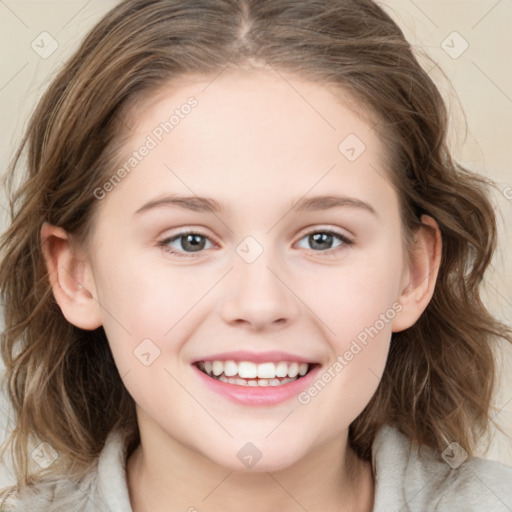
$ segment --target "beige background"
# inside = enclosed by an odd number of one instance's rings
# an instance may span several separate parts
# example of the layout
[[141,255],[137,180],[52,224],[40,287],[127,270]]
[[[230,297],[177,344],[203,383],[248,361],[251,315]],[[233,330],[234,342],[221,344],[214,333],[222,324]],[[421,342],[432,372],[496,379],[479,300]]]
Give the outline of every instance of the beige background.
[[[449,104],[454,121],[451,128],[451,137],[456,157],[469,168],[495,179],[502,192],[495,194],[495,203],[501,215],[501,246],[486,281],[485,298],[492,311],[503,320],[512,325],[512,127],[512,69],[510,57],[512,49],[512,2],[508,0],[468,0],[464,1],[388,0],[382,3],[400,25],[409,40],[419,52],[428,54],[431,60],[421,57],[425,67],[440,86]],[[74,0],[44,1],[0,0],[0,47],[2,64],[0,74],[0,109],[3,135],[0,142],[0,173],[3,173],[26,123],[27,116],[55,72],[80,42],[88,29],[118,1],[110,0]],[[512,351],[508,346],[502,361],[501,384],[495,402],[499,411],[495,417],[512,437]],[[486,457],[512,465],[512,439],[497,433]],[[0,396],[0,443],[3,439],[5,430],[13,426],[5,400]],[[0,468],[0,487],[11,482],[12,478],[8,468]],[[6,220],[5,200],[0,200],[0,227],[4,228]],[[452,85],[440,74],[438,66],[446,73]]]

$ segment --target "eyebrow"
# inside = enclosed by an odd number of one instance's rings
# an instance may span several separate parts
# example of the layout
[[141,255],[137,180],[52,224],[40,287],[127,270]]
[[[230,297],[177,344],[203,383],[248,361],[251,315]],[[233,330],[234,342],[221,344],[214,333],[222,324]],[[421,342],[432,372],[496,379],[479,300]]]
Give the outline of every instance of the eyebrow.
[[145,204],[134,213],[138,214],[151,209],[163,206],[176,207],[197,212],[208,212],[215,213],[224,211],[224,208],[216,201],[210,198],[195,196],[183,196],[173,195],[153,200]]
[[[196,212],[220,213],[225,211],[224,207],[214,199],[206,197],[172,195],[153,200],[145,204],[134,213],[137,214],[159,207],[176,207]],[[333,195],[321,195],[309,198],[302,198],[290,206],[291,211],[302,212],[320,211],[338,207],[350,207],[365,210],[377,216],[375,209],[368,203],[359,199],[345,196]]]

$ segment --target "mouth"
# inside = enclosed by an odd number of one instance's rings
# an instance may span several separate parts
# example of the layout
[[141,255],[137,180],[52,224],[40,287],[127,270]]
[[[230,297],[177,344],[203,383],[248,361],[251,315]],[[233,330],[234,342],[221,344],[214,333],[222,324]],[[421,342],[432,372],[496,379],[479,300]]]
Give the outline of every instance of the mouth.
[[250,361],[220,360],[200,360],[192,364],[200,370],[200,371],[212,379],[239,386],[248,387],[278,387],[298,380],[304,377],[318,365],[317,363],[308,363],[292,361],[265,362],[257,363]]

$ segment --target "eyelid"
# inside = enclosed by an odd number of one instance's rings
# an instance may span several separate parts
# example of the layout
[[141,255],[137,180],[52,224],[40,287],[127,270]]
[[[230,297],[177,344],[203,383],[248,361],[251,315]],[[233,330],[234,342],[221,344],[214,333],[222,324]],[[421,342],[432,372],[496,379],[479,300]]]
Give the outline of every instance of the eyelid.
[[305,229],[300,233],[299,239],[305,238],[304,236],[320,232],[327,232],[346,239],[353,243],[353,235],[349,234],[347,230],[342,230],[341,228],[335,227],[328,225],[313,225]]
[[[207,233],[203,228],[197,228],[193,226],[191,227],[175,228],[171,234],[166,236],[162,239],[162,242],[174,240],[180,237],[185,236],[189,234],[193,234],[202,236],[219,245],[220,245],[216,240],[216,238]],[[167,232],[170,230],[164,230]]]

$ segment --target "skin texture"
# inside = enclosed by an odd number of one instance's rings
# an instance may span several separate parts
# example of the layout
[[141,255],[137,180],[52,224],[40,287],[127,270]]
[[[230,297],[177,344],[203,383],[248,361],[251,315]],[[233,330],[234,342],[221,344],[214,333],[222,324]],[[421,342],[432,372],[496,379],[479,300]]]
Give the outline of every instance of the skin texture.
[[[199,509],[203,511],[247,510],[315,510],[372,510],[374,486],[371,466],[359,463],[347,442],[348,429],[377,389],[386,361],[392,332],[408,328],[420,317],[433,293],[442,244],[436,222],[425,215],[422,220],[431,227],[419,230],[410,264],[404,258],[398,196],[385,176],[385,147],[346,93],[336,94],[320,85],[289,77],[287,81],[270,69],[226,71],[215,79],[199,78],[172,85],[151,98],[126,120],[133,133],[125,155],[137,150],[158,125],[192,96],[199,102],[101,202],[89,246],[80,250],[62,229],[44,224],[42,231],[43,247],[56,300],[68,321],[87,330],[103,325],[123,382],[136,402],[142,443],[128,461],[128,480],[134,512]],[[283,350],[330,367],[358,335],[390,310],[396,313],[315,398],[303,405],[296,398],[264,408],[234,403],[208,390],[192,369],[191,361],[214,353],[242,349],[255,352]],[[221,213],[194,212],[167,205],[134,213],[149,202],[172,194],[207,196],[224,205]],[[376,213],[350,206],[307,212],[290,211],[296,200],[325,194],[345,195],[369,203]],[[183,258],[165,251],[159,243],[188,229],[205,236],[203,251],[194,253],[181,237],[167,244],[167,248],[184,254]],[[337,147],[350,134],[356,134],[367,148],[352,162]],[[256,445],[263,456],[251,470],[243,466],[236,454],[248,441]],[[145,338],[161,351],[149,366],[143,365],[133,352]],[[261,255],[249,264],[235,250],[250,235],[262,249]],[[353,242],[345,245],[337,236],[318,248],[308,235],[322,232],[330,228]]]

